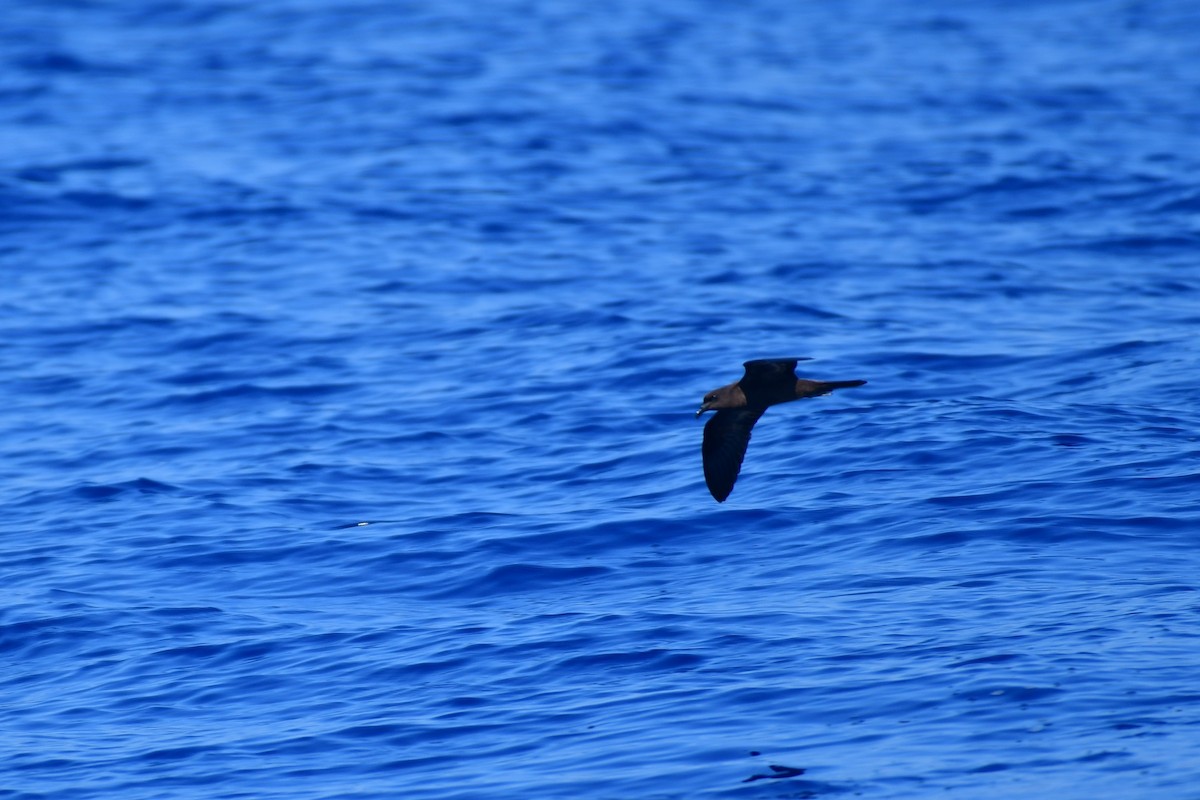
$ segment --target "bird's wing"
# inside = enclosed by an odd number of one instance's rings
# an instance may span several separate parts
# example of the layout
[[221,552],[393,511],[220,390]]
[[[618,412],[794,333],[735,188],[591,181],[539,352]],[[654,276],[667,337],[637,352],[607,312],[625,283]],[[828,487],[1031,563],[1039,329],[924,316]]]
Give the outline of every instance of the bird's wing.
[[758,359],[744,362],[744,374],[740,382],[744,389],[748,388],[752,391],[760,387],[766,389],[784,386],[790,387],[796,379],[795,372],[797,362],[811,359],[803,357],[787,357],[774,359]]
[[718,410],[705,426],[702,447],[703,464],[706,483],[713,497],[719,502],[723,502],[733,489],[750,439],[751,429],[766,409],[754,407]]

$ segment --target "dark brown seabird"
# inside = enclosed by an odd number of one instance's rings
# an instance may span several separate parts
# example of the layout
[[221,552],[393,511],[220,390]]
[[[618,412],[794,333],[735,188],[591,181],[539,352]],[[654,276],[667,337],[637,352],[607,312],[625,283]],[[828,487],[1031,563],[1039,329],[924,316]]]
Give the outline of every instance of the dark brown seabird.
[[856,387],[867,383],[862,380],[824,382],[800,379],[794,373],[798,361],[811,359],[800,357],[789,358],[752,360],[744,363],[745,372],[740,380],[707,393],[696,416],[713,409],[717,412],[705,425],[702,448],[705,479],[711,494],[719,502],[724,502],[734,487],[749,441],[752,428],[769,406],[826,394],[836,389]]

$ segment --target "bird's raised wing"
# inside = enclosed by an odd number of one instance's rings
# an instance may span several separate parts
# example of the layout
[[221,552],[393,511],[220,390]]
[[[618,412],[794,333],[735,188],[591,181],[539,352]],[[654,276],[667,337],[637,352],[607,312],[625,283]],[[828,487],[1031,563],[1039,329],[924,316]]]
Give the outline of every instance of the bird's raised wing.
[[751,429],[766,409],[754,407],[724,409],[716,412],[705,425],[702,447],[703,466],[706,483],[713,497],[719,502],[723,502],[731,492],[737,479],[750,437]]
[[773,359],[758,359],[744,362],[744,374],[740,382],[744,388],[748,387],[752,389],[760,387],[771,388],[782,386],[791,386],[796,379],[795,372],[798,361],[812,360],[804,357],[786,357]]

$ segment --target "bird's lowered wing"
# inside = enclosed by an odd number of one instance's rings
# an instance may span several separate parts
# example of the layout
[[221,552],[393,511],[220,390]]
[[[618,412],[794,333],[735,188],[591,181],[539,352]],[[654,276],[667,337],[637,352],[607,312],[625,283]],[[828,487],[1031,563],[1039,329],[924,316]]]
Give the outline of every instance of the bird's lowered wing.
[[702,447],[703,464],[706,483],[713,497],[719,502],[723,502],[733,489],[750,439],[751,429],[766,409],[759,407],[718,410],[705,426]]

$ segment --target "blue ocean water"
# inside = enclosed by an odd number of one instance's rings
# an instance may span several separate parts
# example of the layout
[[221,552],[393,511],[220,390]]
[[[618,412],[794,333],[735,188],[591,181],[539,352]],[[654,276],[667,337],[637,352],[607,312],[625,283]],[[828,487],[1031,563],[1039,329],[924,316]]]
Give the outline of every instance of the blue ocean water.
[[[1200,410],[1200,82],[1200,10],[1186,2],[787,2],[487,0],[477,3],[304,0],[18,0],[0,13],[0,471],[5,520],[0,556],[0,798],[525,798],[1200,798]],[[805,354],[800,374],[869,385],[770,410],[758,426],[734,495],[718,506],[703,485],[695,410],[704,392],[737,378],[746,358]]]

